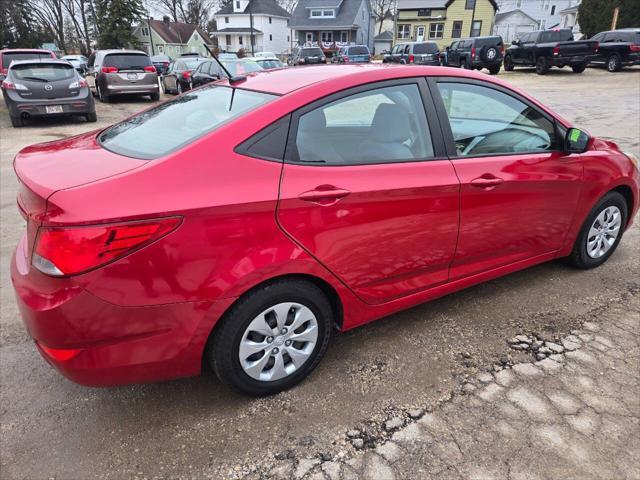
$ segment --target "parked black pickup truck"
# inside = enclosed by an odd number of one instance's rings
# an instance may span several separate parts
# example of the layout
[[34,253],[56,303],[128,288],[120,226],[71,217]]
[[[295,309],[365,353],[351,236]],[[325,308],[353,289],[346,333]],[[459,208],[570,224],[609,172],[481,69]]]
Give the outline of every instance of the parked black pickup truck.
[[640,65],[640,27],[633,29],[625,29],[603,32],[601,32],[592,37],[591,40],[598,41],[599,45],[596,56],[591,59],[590,64],[605,65],[609,72],[617,72],[624,66]]
[[598,42],[590,40],[584,41],[574,41],[572,32],[569,28],[559,30],[547,30],[531,32],[524,35],[518,40],[514,41],[505,54],[504,63],[504,69],[509,72],[516,66],[535,66],[536,73],[542,75],[547,73],[552,66],[561,68],[569,64],[575,73],[582,73],[590,60],[596,53]]

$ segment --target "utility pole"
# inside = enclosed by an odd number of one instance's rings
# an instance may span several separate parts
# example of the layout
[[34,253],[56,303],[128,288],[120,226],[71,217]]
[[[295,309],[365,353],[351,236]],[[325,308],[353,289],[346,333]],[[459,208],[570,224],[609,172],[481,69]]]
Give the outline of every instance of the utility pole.
[[619,12],[619,7],[615,7],[617,8],[614,8],[612,22],[611,26],[611,30],[615,30],[617,25],[618,18]]
[[249,5],[250,27],[250,33],[251,53],[251,57],[255,56],[254,47],[254,30],[253,21],[252,4],[252,0],[249,0]]
[[151,56],[153,56],[155,55],[155,51],[153,41],[152,31],[150,23],[150,19],[147,19],[149,34],[151,50]]

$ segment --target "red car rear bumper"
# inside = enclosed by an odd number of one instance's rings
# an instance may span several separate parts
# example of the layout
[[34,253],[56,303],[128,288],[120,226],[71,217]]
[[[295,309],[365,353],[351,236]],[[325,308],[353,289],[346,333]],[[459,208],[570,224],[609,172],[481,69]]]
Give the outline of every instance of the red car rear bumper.
[[23,322],[44,358],[66,377],[80,384],[102,386],[156,381],[196,375],[201,371],[203,351],[210,331],[219,317],[234,300],[229,299],[213,302],[185,302],[150,306],[124,307],[107,302],[88,292],[72,279],[48,277],[31,267],[24,253],[26,237],[22,237],[11,264],[11,276]]

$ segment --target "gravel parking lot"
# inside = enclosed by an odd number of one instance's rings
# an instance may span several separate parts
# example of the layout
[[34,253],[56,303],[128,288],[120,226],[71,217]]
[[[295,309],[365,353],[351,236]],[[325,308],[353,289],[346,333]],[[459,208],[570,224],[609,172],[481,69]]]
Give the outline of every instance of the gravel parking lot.
[[[638,328],[640,321],[640,220],[627,232],[614,256],[602,268],[579,272],[556,262],[535,267],[426,304],[336,337],[319,369],[300,386],[270,398],[256,399],[239,396],[220,384],[213,375],[164,383],[104,389],[77,386],[63,378],[40,357],[20,321],[8,272],[11,255],[24,227],[15,204],[17,182],[11,166],[14,154],[28,144],[54,140],[103,127],[152,104],[148,99],[125,99],[112,104],[97,104],[98,124],[88,124],[82,119],[33,122],[21,129],[12,129],[4,103],[0,104],[0,285],[1,291],[0,322],[0,467],[3,478],[150,478],[252,476],[343,478],[355,475],[377,478],[639,478],[640,376]],[[613,75],[601,69],[589,69],[580,75],[556,68],[544,77],[527,70],[500,73],[500,77],[533,95],[592,134],[614,141],[640,156],[640,67],[634,67]],[[626,402],[624,411],[610,412],[612,402],[579,403],[576,432],[565,435],[566,420],[551,399],[536,404],[536,398],[566,391],[578,397],[591,379],[611,374],[612,384],[600,384],[590,394],[599,398],[604,390]],[[601,361],[596,367],[582,354],[551,352],[564,371],[549,379],[556,365],[517,368],[512,385],[500,384],[497,373],[536,361],[534,349],[518,345],[537,341],[561,345],[572,332],[581,350]],[[461,441],[447,453],[425,453],[435,444],[487,428],[501,419],[491,393],[481,396],[487,389],[520,408],[504,428],[477,441]],[[520,477],[502,457],[486,449],[502,449],[503,454],[540,460],[525,463]],[[511,429],[531,431],[536,426],[541,432],[535,439],[516,442],[508,448],[502,446],[518,437]],[[611,361],[602,363],[593,342],[599,330],[605,350],[627,355],[611,355]],[[447,424],[439,438],[431,421],[445,417]],[[518,335],[527,335],[528,342],[508,342]]]

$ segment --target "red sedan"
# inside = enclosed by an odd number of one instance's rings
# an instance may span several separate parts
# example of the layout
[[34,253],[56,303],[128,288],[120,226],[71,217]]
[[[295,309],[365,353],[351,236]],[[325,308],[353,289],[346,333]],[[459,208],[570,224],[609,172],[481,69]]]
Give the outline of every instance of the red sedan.
[[12,263],[12,277],[23,319],[41,354],[68,378],[87,385],[109,385],[162,380],[199,374],[204,365],[210,365],[222,381],[245,393],[262,396],[296,385],[318,365],[335,331],[344,331],[417,304],[532,265],[561,258],[580,268],[598,267],[612,255],[638,209],[639,175],[636,157],[622,153],[614,143],[589,136],[535,100],[495,78],[470,71],[436,67],[353,65],[268,71],[207,85],[101,131],[25,148],[15,158],[15,170],[22,186],[17,201],[28,226]]

